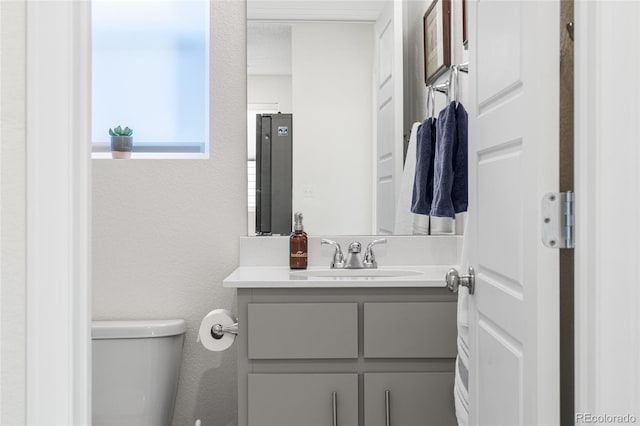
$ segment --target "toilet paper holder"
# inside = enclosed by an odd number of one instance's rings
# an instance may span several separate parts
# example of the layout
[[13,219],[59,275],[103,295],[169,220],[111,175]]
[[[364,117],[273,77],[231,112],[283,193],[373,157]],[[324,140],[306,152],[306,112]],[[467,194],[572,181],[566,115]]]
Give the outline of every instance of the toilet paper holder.
[[234,324],[228,325],[216,324],[211,327],[211,336],[215,339],[221,339],[224,335],[226,333],[232,334],[236,336],[238,335],[238,324],[236,321]]

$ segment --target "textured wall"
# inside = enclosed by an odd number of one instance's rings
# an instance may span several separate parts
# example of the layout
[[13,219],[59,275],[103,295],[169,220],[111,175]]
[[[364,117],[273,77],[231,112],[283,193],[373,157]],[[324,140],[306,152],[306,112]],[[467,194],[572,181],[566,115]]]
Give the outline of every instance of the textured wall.
[[0,188],[0,229],[1,253],[0,280],[1,284],[0,307],[0,334],[1,338],[0,367],[0,425],[25,425],[25,352],[26,288],[25,179],[25,150],[26,132],[25,99],[26,95],[25,78],[25,1],[2,1],[0,5]]
[[222,281],[238,264],[238,237],[246,234],[246,187],[246,66],[245,43],[245,1],[212,1],[211,48],[211,136],[209,160],[94,160],[93,167],[93,319],[130,319],[185,318],[188,326],[173,425],[191,426],[198,417],[205,426],[228,426],[236,424],[236,348],[217,354],[205,351],[195,340],[200,320],[211,309],[217,307],[234,309],[236,291],[222,288]]
[[[249,75],[247,83],[247,103],[278,103],[281,113],[289,113],[292,111],[291,88],[291,75]],[[253,144],[256,141],[252,140]]]

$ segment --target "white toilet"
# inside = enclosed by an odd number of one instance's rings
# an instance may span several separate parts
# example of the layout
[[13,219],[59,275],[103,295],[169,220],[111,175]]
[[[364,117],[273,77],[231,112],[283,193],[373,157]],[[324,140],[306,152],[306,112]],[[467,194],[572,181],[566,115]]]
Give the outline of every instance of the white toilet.
[[93,321],[92,326],[92,382],[93,426],[126,426],[171,426],[178,384],[186,324],[184,320],[151,320],[149,321]]

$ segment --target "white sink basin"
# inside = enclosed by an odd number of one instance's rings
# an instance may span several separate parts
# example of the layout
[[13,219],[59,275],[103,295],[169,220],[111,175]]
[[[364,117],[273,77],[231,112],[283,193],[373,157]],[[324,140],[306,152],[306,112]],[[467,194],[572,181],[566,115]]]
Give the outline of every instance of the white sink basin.
[[423,272],[412,270],[390,269],[311,269],[307,270],[290,272],[290,275],[294,278],[335,278],[337,279],[352,278],[401,277],[406,277],[419,275],[423,274]]

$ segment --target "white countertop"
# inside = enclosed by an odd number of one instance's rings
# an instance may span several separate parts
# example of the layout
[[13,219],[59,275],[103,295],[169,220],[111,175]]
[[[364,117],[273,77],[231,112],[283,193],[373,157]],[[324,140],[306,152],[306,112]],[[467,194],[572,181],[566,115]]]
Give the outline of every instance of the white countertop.
[[[407,266],[396,265],[377,269],[382,274],[386,273],[393,274],[406,272],[407,276],[312,276],[316,274],[328,274],[341,272],[324,267],[310,267],[305,270],[292,271],[288,266],[241,266],[237,268],[223,280],[223,286],[229,288],[335,288],[340,287],[344,288],[391,287],[445,287],[444,278],[447,271],[456,265],[437,265],[421,266],[413,265]],[[347,270],[344,275],[351,274],[371,274],[376,270]]]

